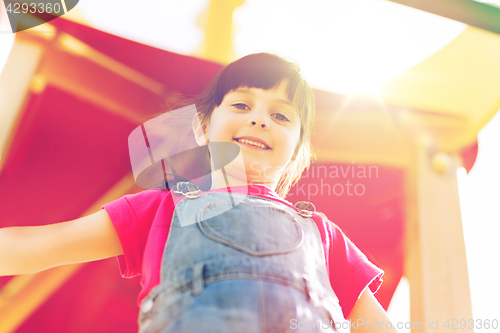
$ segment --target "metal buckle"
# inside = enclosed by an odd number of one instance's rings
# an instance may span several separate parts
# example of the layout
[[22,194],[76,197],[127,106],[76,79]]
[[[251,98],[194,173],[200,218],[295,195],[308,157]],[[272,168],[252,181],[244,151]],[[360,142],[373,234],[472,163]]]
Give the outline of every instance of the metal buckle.
[[[198,194],[201,190],[197,188],[198,187],[190,182],[178,182],[176,186],[176,190],[172,191],[176,194],[184,195],[185,197],[189,199],[193,199],[199,197],[199,194]],[[181,187],[184,191],[178,191]],[[191,189],[191,191],[185,191],[188,190]]]
[[294,204],[297,209],[299,215],[305,218],[309,218],[313,216],[313,214],[316,210],[316,207],[310,202],[304,201],[300,201]]
[[313,212],[311,211],[300,209],[299,208],[298,214],[303,217],[305,218],[309,218],[313,216]]
[[191,199],[193,199],[199,197],[199,194],[198,193],[202,190],[198,190],[196,191],[192,191],[185,193],[186,198]]

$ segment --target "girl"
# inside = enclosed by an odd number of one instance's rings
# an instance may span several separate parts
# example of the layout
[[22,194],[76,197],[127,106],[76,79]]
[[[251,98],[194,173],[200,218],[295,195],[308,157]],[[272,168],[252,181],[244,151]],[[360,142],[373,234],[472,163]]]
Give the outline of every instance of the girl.
[[[100,212],[72,221],[36,227],[14,227],[0,229],[0,275],[30,274],[59,265],[97,260],[118,256],[122,276],[131,277],[142,274],[142,290],[138,298],[140,332],[289,332],[302,329],[309,331],[363,331],[375,327],[380,331],[395,332],[385,312],[372,294],[380,287],[382,271],[371,263],[327,217],[315,211],[314,205],[305,201],[294,204],[284,200],[291,186],[296,183],[311,160],[310,138],[314,117],[314,97],[310,87],[300,74],[298,66],[276,55],[261,53],[244,57],[222,68],[196,102],[197,113],[192,126],[195,141],[200,147],[207,145],[211,160],[210,186],[204,192],[190,179],[168,183],[173,190],[152,189],[123,197],[105,205]],[[237,145],[242,158],[217,168],[215,146],[219,143]],[[37,249],[36,253],[27,253],[30,248]]]

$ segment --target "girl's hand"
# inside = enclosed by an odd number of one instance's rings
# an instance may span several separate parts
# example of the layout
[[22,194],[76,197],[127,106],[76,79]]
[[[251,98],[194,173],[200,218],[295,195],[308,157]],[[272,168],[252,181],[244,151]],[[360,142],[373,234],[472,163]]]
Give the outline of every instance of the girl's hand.
[[389,333],[398,333],[388,316],[386,312],[374,296],[368,287],[365,288],[360,297],[355,304],[348,318],[351,323],[351,331],[360,332],[358,333],[366,332]]

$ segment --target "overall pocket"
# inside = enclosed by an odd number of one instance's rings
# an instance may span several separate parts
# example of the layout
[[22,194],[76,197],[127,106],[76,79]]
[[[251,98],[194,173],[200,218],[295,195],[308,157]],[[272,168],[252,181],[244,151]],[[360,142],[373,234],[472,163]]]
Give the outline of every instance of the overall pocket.
[[263,256],[286,253],[297,250],[302,245],[304,236],[301,226],[291,213],[272,204],[249,202],[241,202],[237,205],[228,209],[232,203],[228,200],[221,200],[210,203],[200,210],[197,216],[197,224],[203,235],[212,240],[253,256]]

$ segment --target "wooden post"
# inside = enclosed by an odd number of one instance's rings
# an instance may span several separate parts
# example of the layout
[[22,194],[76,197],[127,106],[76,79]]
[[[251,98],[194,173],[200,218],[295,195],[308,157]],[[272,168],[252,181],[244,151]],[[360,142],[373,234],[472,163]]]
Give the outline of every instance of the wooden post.
[[[462,332],[474,332],[467,327],[472,323],[472,310],[465,248],[458,191],[457,171],[462,165],[458,155],[449,155],[435,151],[425,140],[420,140],[415,147],[414,161],[409,168],[407,182],[407,247],[406,272],[410,285],[411,332],[439,332],[450,331],[454,326]],[[465,319],[467,328],[462,329],[459,321]]]
[[232,19],[234,9],[243,4],[244,0],[233,0],[229,1],[225,0],[211,0],[208,9],[208,17],[205,28],[205,38],[201,50],[202,48],[201,56],[206,59],[218,62],[222,64],[226,64],[234,60],[233,39],[232,33],[233,29]]

